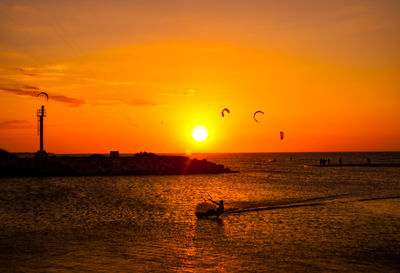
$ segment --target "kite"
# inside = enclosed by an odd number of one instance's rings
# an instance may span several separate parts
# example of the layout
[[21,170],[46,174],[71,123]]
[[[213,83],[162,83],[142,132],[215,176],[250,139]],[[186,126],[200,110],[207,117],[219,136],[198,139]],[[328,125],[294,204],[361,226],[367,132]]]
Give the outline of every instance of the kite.
[[256,111],[253,115],[254,120],[257,122],[259,121],[256,119],[256,115],[259,113],[264,114],[264,112],[262,111]]
[[230,110],[228,108],[224,108],[221,113],[222,117],[224,117],[224,112],[230,113]]
[[45,92],[40,92],[37,96],[39,97],[41,95],[45,95],[47,99],[48,102],[49,97],[47,93]]

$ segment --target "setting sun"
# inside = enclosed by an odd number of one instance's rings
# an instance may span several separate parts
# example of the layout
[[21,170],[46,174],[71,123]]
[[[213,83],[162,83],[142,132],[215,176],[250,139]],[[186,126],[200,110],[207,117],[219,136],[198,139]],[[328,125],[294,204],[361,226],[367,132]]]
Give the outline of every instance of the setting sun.
[[195,141],[201,142],[207,139],[208,135],[208,131],[206,127],[201,125],[197,125],[199,126],[195,126],[192,131],[192,136]]

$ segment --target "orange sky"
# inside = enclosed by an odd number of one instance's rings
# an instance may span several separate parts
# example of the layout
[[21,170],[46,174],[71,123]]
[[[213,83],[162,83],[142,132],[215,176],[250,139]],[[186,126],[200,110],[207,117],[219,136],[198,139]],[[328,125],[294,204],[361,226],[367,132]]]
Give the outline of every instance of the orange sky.
[[[278,1],[182,1],[1,1],[0,9],[0,147],[12,152],[37,151],[39,144],[36,126],[36,110],[44,101],[35,95],[43,89],[51,98],[45,105],[48,113],[45,121],[45,151],[57,153],[105,153],[111,150],[127,153],[143,151],[154,152],[250,152],[377,151],[400,150],[400,36],[399,1]],[[197,144],[190,136],[191,128],[201,124],[209,129],[209,139]],[[251,116],[257,109],[266,113],[257,124]],[[232,112],[222,119],[221,112],[226,106]],[[286,138],[281,142],[278,133],[285,130]]]

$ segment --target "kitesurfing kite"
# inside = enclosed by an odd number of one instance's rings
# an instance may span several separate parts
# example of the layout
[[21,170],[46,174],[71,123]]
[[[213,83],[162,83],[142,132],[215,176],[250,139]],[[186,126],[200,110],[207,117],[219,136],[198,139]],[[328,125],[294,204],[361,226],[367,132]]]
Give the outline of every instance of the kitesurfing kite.
[[280,131],[280,140],[283,140],[284,136],[284,132],[282,131]]
[[39,97],[41,95],[45,95],[47,99],[48,102],[49,97],[47,93],[45,92],[41,92],[39,93],[38,93],[37,97]]
[[253,115],[253,119],[257,122],[259,121],[256,119],[256,115],[259,113],[264,114],[264,112],[262,111],[256,111]]
[[230,110],[228,108],[224,108],[221,113],[222,117],[224,117],[224,112],[230,113]]

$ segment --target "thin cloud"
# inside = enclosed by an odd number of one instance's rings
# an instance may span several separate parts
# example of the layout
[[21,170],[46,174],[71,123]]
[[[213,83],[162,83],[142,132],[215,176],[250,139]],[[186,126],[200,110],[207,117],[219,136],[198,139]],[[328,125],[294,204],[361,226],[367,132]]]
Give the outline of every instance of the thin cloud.
[[39,67],[28,67],[24,66],[16,67],[16,69],[23,72],[44,71],[62,71],[66,69],[66,65],[62,64],[53,64],[55,65],[50,65]]
[[39,90],[41,89],[33,89],[32,87],[26,86],[22,88],[16,88],[0,87],[0,91],[3,91],[12,93],[23,96],[37,96]]
[[0,122],[0,129],[21,129],[32,128],[34,127],[31,122],[30,122],[26,120],[10,120],[6,121]]
[[30,72],[35,70],[35,68],[31,67],[17,67],[16,70],[24,72]]
[[13,68],[13,70],[16,70],[24,73],[21,74],[26,77],[31,77],[45,79],[51,79],[57,77],[61,77],[65,75],[65,73],[63,72],[66,68],[66,66],[62,64],[57,64],[53,65],[43,66],[39,67],[23,66]]
[[43,77],[39,74],[35,73],[25,73],[22,75],[33,77]]
[[43,91],[39,88],[34,86],[25,85],[24,88],[27,89],[39,91]]
[[60,77],[65,75],[64,73],[54,72],[45,72],[41,73],[24,73],[23,75],[25,76],[39,78],[47,78]]
[[85,101],[81,99],[73,98],[62,95],[51,95],[50,99],[60,102],[65,103],[72,107],[78,107],[86,103],[85,102]]
[[[16,94],[16,95],[27,96],[37,97],[38,93],[42,91],[40,88],[33,86],[24,86],[21,88],[17,88],[1,87],[0,85],[0,91],[8,92]],[[67,104],[72,107],[78,107],[86,103],[85,102],[85,101],[81,99],[68,97],[63,95],[59,95],[49,94],[50,99],[56,101]]]

